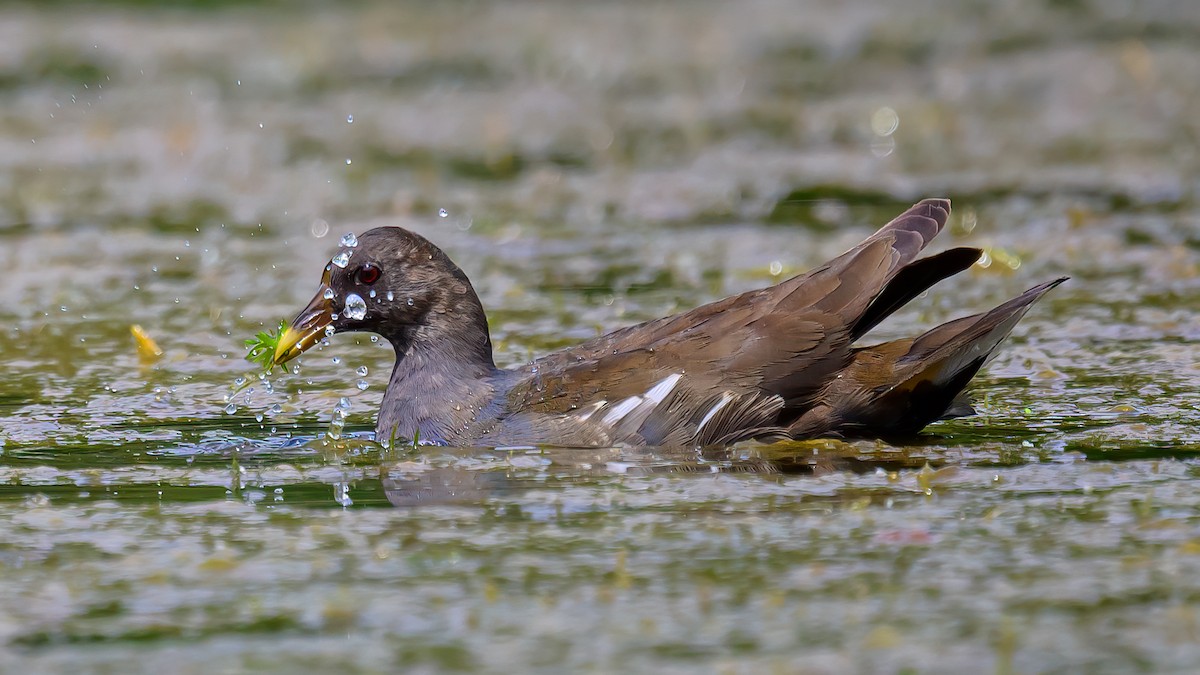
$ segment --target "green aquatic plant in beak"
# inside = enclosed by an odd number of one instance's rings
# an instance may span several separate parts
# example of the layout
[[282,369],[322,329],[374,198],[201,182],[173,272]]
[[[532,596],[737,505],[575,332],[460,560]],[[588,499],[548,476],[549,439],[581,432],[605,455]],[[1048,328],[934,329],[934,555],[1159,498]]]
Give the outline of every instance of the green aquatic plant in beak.
[[264,373],[270,374],[272,370],[277,364],[274,359],[277,350],[282,336],[287,332],[288,324],[286,320],[281,320],[276,331],[267,330],[259,331],[254,337],[243,341],[248,351],[244,359],[258,365]]

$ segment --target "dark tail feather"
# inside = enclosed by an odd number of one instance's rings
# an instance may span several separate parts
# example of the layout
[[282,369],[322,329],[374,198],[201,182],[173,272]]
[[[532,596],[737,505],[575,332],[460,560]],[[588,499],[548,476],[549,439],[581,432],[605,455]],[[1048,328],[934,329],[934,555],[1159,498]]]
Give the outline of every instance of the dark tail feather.
[[996,349],[1034,302],[1051,289],[1066,281],[1065,277],[1035,287],[989,311],[955,320],[936,327],[916,338],[898,340],[856,350],[854,360],[832,387],[823,406],[803,416],[788,430],[801,433],[836,433],[846,436],[905,436],[915,434],[932,422],[948,417],[961,416],[972,412],[963,392],[969,382],[992,357]]
[[882,423],[897,435],[915,434],[927,425],[948,415],[961,416],[967,403],[959,396],[979,370],[994,357],[996,349],[1035,302],[1047,292],[1065,281],[1065,277],[1035,287],[987,312],[967,317],[936,327],[914,340],[908,354],[899,360],[897,371],[905,377],[881,393],[868,404],[865,417],[874,417],[876,424]]
[[1049,291],[1066,281],[1069,277],[1061,277],[1031,288],[1018,296],[986,312],[961,318],[938,326],[916,338],[906,360],[942,359],[970,348],[990,356],[995,348],[1007,335],[1033,304]]
[[933,285],[968,268],[978,260],[983,251],[975,248],[955,248],[913,262],[900,270],[887,284],[851,329],[852,340],[856,340],[864,335],[886,318]]

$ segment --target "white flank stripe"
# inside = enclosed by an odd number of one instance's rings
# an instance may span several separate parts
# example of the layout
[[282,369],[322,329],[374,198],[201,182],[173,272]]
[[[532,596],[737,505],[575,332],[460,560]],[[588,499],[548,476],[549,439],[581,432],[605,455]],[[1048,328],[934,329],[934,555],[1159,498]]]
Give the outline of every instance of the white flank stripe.
[[677,372],[666,377],[650,389],[644,396],[648,401],[653,401],[655,405],[660,404],[668,396],[682,376]]
[[642,397],[636,395],[624,399],[605,415],[601,422],[604,425],[611,426],[622,419],[626,415],[634,410],[643,401]]
[[602,408],[607,402],[605,399],[592,404],[590,404],[586,410],[578,413],[576,417],[581,421],[586,421],[596,412]]
[[723,392],[721,399],[708,411],[697,427],[697,433],[699,433],[712,418],[724,407],[737,397],[731,392]]

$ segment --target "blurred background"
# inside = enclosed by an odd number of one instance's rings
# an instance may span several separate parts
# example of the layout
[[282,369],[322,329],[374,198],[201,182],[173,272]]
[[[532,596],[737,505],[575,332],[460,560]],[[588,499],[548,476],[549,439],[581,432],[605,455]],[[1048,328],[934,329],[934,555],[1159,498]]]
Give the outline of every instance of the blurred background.
[[[1200,320],[1200,6],[1190,0],[905,0],[887,3],[803,2],[139,2],[0,4],[0,637],[2,669],[202,672],[307,668],[520,671],[919,672],[1186,669],[1199,657],[1200,542],[1196,472]],[[295,371],[255,381],[242,341],[302,308],[342,234],[397,224],[429,236],[469,274],[489,311],[499,364],[512,365],[595,334],[777,281],[840,253],[920,197],[949,196],[955,209],[940,246],[984,246],[984,263],[943,284],[876,331],[882,340],[988,307],[1059,274],[1073,278],[1036,307],[976,386],[981,416],[937,425],[911,444],[744,445],[716,454],[645,451],[382,451],[364,442],[386,383],[392,353],[366,336],[336,336]],[[139,324],[163,353],[139,352],[129,328]]]

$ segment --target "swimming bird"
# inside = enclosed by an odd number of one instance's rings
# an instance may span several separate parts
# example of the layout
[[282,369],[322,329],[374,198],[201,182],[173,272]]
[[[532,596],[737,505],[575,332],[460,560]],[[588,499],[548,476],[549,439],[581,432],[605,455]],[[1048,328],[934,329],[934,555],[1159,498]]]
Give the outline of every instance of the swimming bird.
[[732,296],[679,314],[626,327],[507,370],[495,366],[486,313],[466,274],[427,238],[398,227],[380,227],[347,239],[325,269],[317,294],[282,333],[273,361],[282,365],[334,332],[369,331],[384,337],[395,348],[395,363],[377,418],[376,439],[407,438],[455,446],[553,445],[570,446],[710,446],[746,440],[804,439],[829,436],[893,438],[914,435],[933,421],[974,413],[963,390],[1033,303],[1067,278],[1045,282],[990,310],[941,324],[918,336],[863,346],[858,343],[872,328],[934,284],[975,264],[982,250],[962,246],[922,258],[916,257],[947,224],[950,201],[928,198],[911,207],[851,250],[812,270],[772,286]]

